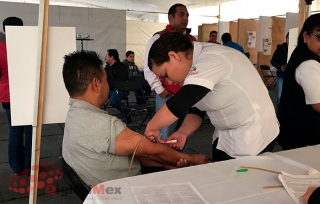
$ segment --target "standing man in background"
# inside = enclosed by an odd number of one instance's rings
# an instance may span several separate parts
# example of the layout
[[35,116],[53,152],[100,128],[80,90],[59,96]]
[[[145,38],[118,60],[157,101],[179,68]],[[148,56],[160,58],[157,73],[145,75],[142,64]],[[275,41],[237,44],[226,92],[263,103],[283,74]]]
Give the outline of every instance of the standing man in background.
[[210,39],[206,42],[219,44],[221,43],[217,42],[217,38],[218,34],[217,31],[214,30],[210,32],[209,38]]
[[276,87],[277,85],[277,107],[279,106],[282,89],[284,73],[286,64],[287,64],[288,47],[289,41],[289,31],[286,36],[286,42],[285,42],[282,44],[277,45],[277,47],[274,53],[270,62],[271,62],[272,66],[274,66],[277,70]]
[[[8,150],[9,156],[9,164],[11,168],[14,172],[16,176],[23,174],[29,174],[31,165],[32,134],[32,125],[24,126],[11,126],[11,110],[10,103],[9,80],[8,71],[7,52],[5,39],[6,39],[4,34],[0,32],[0,102],[2,102],[2,105],[6,112],[9,128],[9,146]],[[23,26],[23,22],[20,18],[14,17],[7,17],[3,22],[3,30],[5,33],[5,26]],[[23,67],[20,68],[23,69]]]
[[[191,29],[187,29],[189,13],[185,5],[181,4],[175,4],[169,8],[168,15],[169,25],[167,25],[165,29],[161,31],[156,33],[149,41],[147,45],[144,63],[144,70],[145,78],[148,82],[152,90],[155,90],[156,94],[156,110],[157,112],[164,103],[173,95],[177,93],[181,88],[180,84],[169,84],[164,78],[160,78],[153,73],[148,66],[148,57],[149,51],[154,42],[159,39],[162,34],[170,32],[179,32],[186,35],[192,41],[197,41],[194,36],[190,35]],[[160,129],[161,135],[161,139],[163,140],[170,136],[182,123],[184,118],[180,118],[177,121],[169,126]]]

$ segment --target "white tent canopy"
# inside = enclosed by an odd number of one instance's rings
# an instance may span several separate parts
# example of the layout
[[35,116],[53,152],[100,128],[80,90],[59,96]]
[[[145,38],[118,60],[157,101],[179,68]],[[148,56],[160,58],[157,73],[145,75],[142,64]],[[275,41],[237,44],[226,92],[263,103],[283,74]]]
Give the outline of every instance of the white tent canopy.
[[[219,19],[216,17],[220,16],[220,21],[233,21],[239,18],[259,18],[259,16],[271,16],[284,15],[288,12],[299,13],[299,0],[181,0],[178,2],[185,4],[190,12],[189,25],[192,29],[192,34],[197,36],[198,30],[198,25],[205,23],[217,23]],[[50,0],[50,5],[98,8],[106,8],[111,9],[126,10],[126,16],[127,20],[139,20],[153,22],[167,23],[167,11],[174,2],[167,0],[163,1],[153,0]],[[40,0],[0,0],[1,1],[9,2],[32,3],[38,4]],[[314,0],[310,11],[320,11],[320,0]],[[219,11],[219,4],[220,6],[220,14]]]
[[[210,0],[181,0],[180,2],[187,6],[190,14],[189,23],[188,27],[192,28],[192,35],[198,35],[198,26],[204,23],[209,24],[218,22],[218,15],[221,21],[232,21],[241,18],[259,18],[259,16],[265,16],[284,15],[288,12],[298,13],[299,9],[299,0]],[[58,13],[67,9],[65,6],[71,6],[83,16],[68,14],[67,19],[71,19],[92,24],[91,13],[92,9],[103,8],[123,10],[118,13],[123,13],[123,29],[125,32],[125,19],[164,23],[168,23],[167,10],[174,2],[168,0],[164,1],[152,0],[50,0],[50,4],[55,6],[59,11]],[[104,26],[99,26],[95,29],[85,30],[89,26],[80,25],[76,25],[78,34],[91,34],[94,41],[85,43],[85,49],[94,49],[103,57],[106,49],[111,47],[119,49],[121,56],[124,56],[126,42],[122,40],[126,37],[121,36],[122,45],[105,44],[100,42],[104,36],[105,43],[112,39],[116,36],[111,33],[107,35],[106,33],[98,30],[110,28],[104,28],[106,23],[104,19],[100,19],[98,25]],[[39,0],[0,0],[3,3],[16,3],[15,6],[11,6],[10,9],[6,8],[0,8],[2,20],[9,15],[17,15],[22,17],[27,25],[37,25],[37,12],[33,12],[29,13],[26,9],[31,6],[36,11]],[[320,0],[314,0],[312,6],[311,11],[320,10]],[[56,26],[61,24],[51,24],[54,19],[50,19],[51,26]],[[87,8],[92,8],[82,12],[79,11]],[[20,11],[19,8],[26,8]],[[64,6],[59,9],[58,6]],[[103,13],[103,9],[99,9]],[[142,62],[138,64],[142,66]],[[74,8],[75,7],[83,7],[81,8]],[[141,57],[143,55],[141,50]]]

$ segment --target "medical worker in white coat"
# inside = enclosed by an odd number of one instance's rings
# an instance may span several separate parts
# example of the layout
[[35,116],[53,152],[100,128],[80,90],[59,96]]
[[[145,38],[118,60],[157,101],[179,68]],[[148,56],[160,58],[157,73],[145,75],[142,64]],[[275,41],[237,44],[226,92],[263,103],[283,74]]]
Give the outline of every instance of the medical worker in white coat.
[[266,151],[273,151],[279,131],[279,127],[274,108],[268,92],[257,71],[248,58],[238,51],[228,47],[210,43],[192,42],[182,34],[174,32],[162,35],[151,47],[148,58],[148,66],[158,77],[166,79],[168,83],[184,85],[179,92],[166,102],[147,125],[145,135],[149,138],[156,137],[159,142],[166,143],[160,139],[159,129],[171,124],[184,114],[189,111],[181,127],[166,140],[177,140],[177,142],[169,145],[174,148],[180,149],[184,146],[186,139],[201,126],[205,114],[206,112],[215,128],[213,135],[212,152],[213,161],[221,161],[244,156],[254,156]]

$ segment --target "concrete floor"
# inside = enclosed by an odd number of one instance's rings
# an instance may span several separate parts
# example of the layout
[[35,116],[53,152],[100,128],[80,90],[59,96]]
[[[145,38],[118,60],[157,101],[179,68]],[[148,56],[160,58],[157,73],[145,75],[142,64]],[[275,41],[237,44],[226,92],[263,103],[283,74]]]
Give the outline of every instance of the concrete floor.
[[[1,151],[0,158],[0,203],[17,204],[21,204],[28,203],[28,193],[21,194],[10,191],[8,181],[12,183],[11,179],[15,175],[9,166],[8,161],[8,128],[7,119],[4,111],[0,105],[0,147]],[[63,124],[54,124],[50,125],[44,125],[42,130],[41,155],[40,164],[47,163],[59,166],[58,159],[63,137]],[[79,204],[83,202],[72,192],[66,192],[62,189],[67,187],[67,185],[63,179],[59,180],[53,182],[54,186],[58,187],[57,193],[50,195],[47,194],[45,189],[38,189],[38,204],[55,204],[57,203],[62,204],[66,203]],[[198,131],[190,139],[188,153],[192,154],[195,152],[203,153],[211,155],[211,138],[214,128],[211,124],[204,123]],[[276,91],[273,87],[269,92],[274,104],[276,100]],[[49,173],[50,168],[44,168],[44,172]],[[142,133],[144,133],[144,129],[136,131]],[[23,186],[20,182],[20,187],[25,187],[28,183]],[[275,152],[281,149],[276,147]]]

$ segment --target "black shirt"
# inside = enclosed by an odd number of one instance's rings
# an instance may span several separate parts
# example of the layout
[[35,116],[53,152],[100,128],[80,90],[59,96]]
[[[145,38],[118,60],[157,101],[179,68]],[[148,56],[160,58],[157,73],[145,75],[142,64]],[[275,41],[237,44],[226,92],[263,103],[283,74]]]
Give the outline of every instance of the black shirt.
[[320,187],[318,187],[311,195],[309,199],[308,204],[319,204],[320,202]]
[[186,85],[181,88],[174,97],[171,97],[166,103],[167,106],[171,113],[175,115],[175,116],[179,118],[183,117],[187,113],[195,114],[201,117],[203,119],[205,115],[205,111],[201,111],[198,109],[194,107],[192,108],[196,103],[206,96],[206,94],[210,91],[208,88],[198,85]]
[[118,81],[127,81],[128,79],[129,72],[128,69],[123,63],[119,62],[116,62],[112,65],[106,65],[105,70],[107,74],[107,80],[111,91],[115,89],[115,82]]

